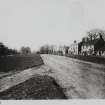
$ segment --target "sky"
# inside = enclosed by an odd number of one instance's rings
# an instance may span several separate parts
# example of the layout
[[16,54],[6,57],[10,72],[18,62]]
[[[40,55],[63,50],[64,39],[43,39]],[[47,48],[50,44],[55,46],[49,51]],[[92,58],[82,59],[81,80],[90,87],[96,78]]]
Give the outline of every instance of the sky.
[[74,40],[81,41],[81,38],[86,35],[86,32],[92,29],[96,29],[97,28],[105,30],[105,13],[104,15],[105,7],[105,0],[0,0],[0,42],[2,42],[6,45],[11,48],[19,49],[23,46],[28,46],[33,50],[38,50],[39,47],[45,44],[62,45],[70,45]]

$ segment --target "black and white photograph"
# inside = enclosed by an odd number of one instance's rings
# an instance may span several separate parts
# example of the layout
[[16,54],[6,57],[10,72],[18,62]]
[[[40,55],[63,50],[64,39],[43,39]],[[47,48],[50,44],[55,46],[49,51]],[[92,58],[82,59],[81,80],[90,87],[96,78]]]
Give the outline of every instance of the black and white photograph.
[[60,101],[65,100],[80,100],[94,100],[96,99],[101,100],[105,100],[105,0],[0,0],[0,100],[15,100],[13,101],[20,100],[33,100],[33,101],[37,100],[41,101],[42,100],[56,100]]

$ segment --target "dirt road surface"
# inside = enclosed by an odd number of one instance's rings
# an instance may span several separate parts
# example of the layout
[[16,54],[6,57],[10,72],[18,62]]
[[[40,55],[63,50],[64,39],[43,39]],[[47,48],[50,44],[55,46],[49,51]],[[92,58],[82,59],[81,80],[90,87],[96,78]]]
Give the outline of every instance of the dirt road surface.
[[56,80],[60,85],[63,88],[64,92],[68,98],[85,99],[101,99],[105,98],[105,67],[104,65],[92,63],[79,60],[74,59],[61,56],[51,55],[41,55],[43,59],[46,66],[50,69],[48,75],[49,75],[55,78]]

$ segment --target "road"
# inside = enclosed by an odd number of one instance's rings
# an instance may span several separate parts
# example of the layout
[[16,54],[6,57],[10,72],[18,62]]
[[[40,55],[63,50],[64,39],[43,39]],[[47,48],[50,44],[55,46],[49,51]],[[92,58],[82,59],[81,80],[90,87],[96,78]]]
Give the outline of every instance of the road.
[[63,88],[64,92],[68,98],[77,99],[104,99],[105,97],[105,74],[104,69],[105,71],[105,66],[100,64],[90,63],[92,62],[87,62],[70,58],[64,57],[65,56],[48,55],[41,55],[42,59],[43,59],[45,64],[49,69],[49,73],[45,72],[49,75],[56,79],[56,80],[62,88]]
[[[83,61],[66,57],[62,56],[50,55],[41,55],[42,58],[45,64],[39,67],[35,67],[18,72],[14,73],[11,72],[8,76],[8,73],[4,75],[2,74],[1,73],[0,80],[0,92],[2,92],[19,84],[28,80],[33,77],[35,77],[38,75],[45,75],[53,77],[60,86],[61,87],[63,88],[63,91],[68,99],[105,99],[105,65],[92,63],[90,62]],[[49,87],[50,89],[50,86]]]

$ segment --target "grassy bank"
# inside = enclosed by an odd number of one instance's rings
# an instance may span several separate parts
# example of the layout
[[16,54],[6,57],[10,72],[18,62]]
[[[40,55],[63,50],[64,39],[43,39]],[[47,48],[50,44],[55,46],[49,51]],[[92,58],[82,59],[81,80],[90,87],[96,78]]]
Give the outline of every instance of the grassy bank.
[[94,56],[88,56],[76,55],[67,55],[65,56],[77,59],[91,62],[101,64],[105,64],[105,58],[104,57]]
[[66,99],[66,97],[63,92],[59,85],[56,82],[53,78],[46,75],[42,76],[38,75],[30,79],[25,81],[25,82],[19,84],[5,91],[0,93],[0,99],[7,99],[5,100],[10,99]]
[[0,57],[0,72],[6,72],[14,70],[21,70],[26,69],[32,67],[39,66],[37,65],[42,65],[43,63],[43,61],[39,54],[30,54],[28,55],[20,55],[8,56],[4,56]]

